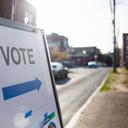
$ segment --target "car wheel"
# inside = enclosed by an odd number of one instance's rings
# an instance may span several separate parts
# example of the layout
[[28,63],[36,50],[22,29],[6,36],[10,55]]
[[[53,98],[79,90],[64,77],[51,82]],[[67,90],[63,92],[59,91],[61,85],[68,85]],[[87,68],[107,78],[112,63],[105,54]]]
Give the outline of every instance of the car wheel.
[[57,81],[58,80],[61,78],[59,74],[57,74],[56,77]]
[[65,74],[65,78],[68,78],[68,74]]

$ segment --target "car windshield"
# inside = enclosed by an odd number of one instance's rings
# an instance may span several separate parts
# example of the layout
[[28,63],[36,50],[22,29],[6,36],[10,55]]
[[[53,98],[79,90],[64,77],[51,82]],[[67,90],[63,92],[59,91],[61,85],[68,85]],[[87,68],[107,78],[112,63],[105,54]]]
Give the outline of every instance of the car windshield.
[[96,65],[96,62],[92,61],[87,64],[89,65]]
[[58,67],[56,65],[52,65],[52,68],[56,69],[54,68]]

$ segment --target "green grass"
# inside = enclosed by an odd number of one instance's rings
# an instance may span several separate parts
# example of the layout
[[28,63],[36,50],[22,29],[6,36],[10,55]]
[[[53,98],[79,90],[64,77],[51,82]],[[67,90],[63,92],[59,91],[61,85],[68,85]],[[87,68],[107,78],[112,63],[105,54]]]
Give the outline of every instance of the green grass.
[[109,85],[108,84],[104,84],[104,85],[101,89],[100,91],[109,91],[110,89]]
[[100,91],[108,91],[112,89],[112,85],[116,84],[115,81],[121,76],[119,75],[123,75],[121,77],[124,77],[124,81],[123,78],[121,78],[121,81],[122,85],[126,86],[128,89],[128,69],[124,68],[120,68],[119,67],[118,72],[114,73],[113,71],[110,72],[108,77],[106,81]]
[[115,73],[114,74],[112,70],[109,74],[109,75],[106,81],[100,91],[109,91],[111,89],[110,84],[111,84],[116,80]]

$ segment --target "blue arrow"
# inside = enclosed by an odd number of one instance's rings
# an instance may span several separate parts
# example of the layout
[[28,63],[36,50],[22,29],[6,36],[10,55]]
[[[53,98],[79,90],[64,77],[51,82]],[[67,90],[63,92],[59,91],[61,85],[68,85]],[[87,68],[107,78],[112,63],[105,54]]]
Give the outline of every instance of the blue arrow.
[[31,110],[27,112],[26,112],[24,117],[27,118],[31,116],[32,114],[32,110]]
[[10,99],[23,94],[26,93],[27,93],[34,90],[38,90],[38,92],[41,86],[41,81],[37,79],[34,80],[22,83],[16,85],[12,85],[7,87],[2,88],[3,95],[3,99],[6,100]]

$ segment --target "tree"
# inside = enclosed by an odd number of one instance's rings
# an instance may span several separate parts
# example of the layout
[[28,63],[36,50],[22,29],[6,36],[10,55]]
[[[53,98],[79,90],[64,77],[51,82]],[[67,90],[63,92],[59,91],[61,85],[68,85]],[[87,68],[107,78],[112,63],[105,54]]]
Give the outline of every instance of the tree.
[[68,59],[68,55],[67,52],[56,50],[58,49],[54,50],[56,49],[50,49],[50,52],[51,60],[55,62],[56,61],[62,61]]
[[112,66],[113,62],[112,58],[112,54],[110,53],[102,55],[102,62],[106,64],[108,66]]

